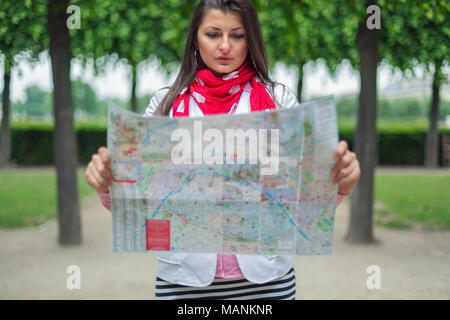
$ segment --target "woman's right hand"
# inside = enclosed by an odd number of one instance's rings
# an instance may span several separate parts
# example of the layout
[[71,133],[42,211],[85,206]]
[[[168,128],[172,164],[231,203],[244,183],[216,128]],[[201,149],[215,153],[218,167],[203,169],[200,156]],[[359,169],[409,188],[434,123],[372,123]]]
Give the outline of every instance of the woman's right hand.
[[113,181],[113,177],[110,170],[110,158],[108,154],[108,149],[105,147],[101,147],[98,149],[98,153],[93,155],[92,158],[87,167],[85,174],[86,179],[89,185],[93,188],[99,193],[108,193]]

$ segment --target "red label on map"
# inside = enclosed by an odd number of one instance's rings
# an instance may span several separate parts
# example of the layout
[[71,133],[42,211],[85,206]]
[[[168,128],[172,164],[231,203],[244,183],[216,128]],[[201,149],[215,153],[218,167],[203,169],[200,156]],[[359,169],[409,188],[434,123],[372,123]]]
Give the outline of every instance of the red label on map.
[[146,246],[147,250],[160,251],[170,251],[170,220],[159,220],[155,219],[149,220],[149,218],[146,222]]

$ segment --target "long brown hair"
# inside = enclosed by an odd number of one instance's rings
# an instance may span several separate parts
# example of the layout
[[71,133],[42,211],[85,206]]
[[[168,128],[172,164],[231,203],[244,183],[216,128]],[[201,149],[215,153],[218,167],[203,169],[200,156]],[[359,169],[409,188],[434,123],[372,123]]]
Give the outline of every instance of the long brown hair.
[[[268,71],[268,61],[260,24],[257,14],[250,0],[201,0],[197,6],[193,14],[188,31],[181,67],[180,71],[174,83],[167,94],[156,109],[153,115],[168,115],[175,99],[184,87],[188,87],[195,77],[197,72],[197,64],[200,68],[206,67],[199,54],[195,54],[197,39],[197,33],[206,12],[211,9],[218,9],[226,14],[230,11],[234,11],[240,14],[247,35],[248,47],[248,53],[247,58],[256,69],[256,74],[264,85],[269,85],[273,93],[275,83],[269,78]],[[277,103],[274,94],[272,95],[276,105]]]

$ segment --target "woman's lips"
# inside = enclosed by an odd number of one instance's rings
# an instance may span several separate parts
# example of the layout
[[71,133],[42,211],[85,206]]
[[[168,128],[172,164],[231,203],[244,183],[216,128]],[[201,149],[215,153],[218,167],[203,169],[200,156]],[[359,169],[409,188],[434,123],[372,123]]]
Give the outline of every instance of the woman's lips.
[[223,63],[227,63],[231,61],[232,59],[230,58],[221,57],[217,58],[218,61]]

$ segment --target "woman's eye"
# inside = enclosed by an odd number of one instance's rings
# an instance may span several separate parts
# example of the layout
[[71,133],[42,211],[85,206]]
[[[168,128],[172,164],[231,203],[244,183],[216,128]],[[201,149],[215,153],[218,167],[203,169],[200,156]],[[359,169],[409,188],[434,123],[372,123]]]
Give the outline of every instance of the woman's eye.
[[[239,39],[241,39],[245,37],[245,35],[243,34],[235,34],[231,36],[234,38]],[[219,36],[217,33],[206,33],[207,36],[211,38],[215,38]]]

